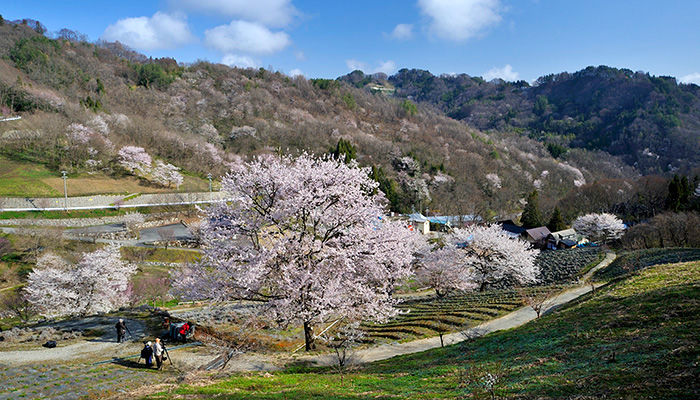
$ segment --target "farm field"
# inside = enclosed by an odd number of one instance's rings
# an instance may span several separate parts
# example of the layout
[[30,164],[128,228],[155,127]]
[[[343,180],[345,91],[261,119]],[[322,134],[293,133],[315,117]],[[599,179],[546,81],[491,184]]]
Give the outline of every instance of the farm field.
[[[24,161],[13,160],[0,155],[0,197],[59,197],[63,195],[63,181],[60,174],[49,170],[41,164]],[[145,185],[138,179],[132,176],[117,178],[110,177],[103,174],[83,174],[76,176],[68,176],[68,196],[74,196],[119,193],[151,193],[172,192],[173,189]],[[179,191],[188,192],[208,191],[208,182],[204,179],[184,174],[184,183],[180,186]]]
[[[404,341],[457,331],[503,315],[525,305],[522,294],[515,290],[500,289],[483,292],[473,292],[449,296],[445,298],[424,297],[406,300],[400,307],[402,314],[387,323],[379,324],[365,324],[364,329],[370,342],[392,340]],[[539,286],[524,289],[529,294],[548,292],[559,292],[565,289],[565,285],[576,281],[582,273],[602,260],[604,252],[597,247],[540,252],[536,260],[541,272]]]
[[578,280],[578,278],[604,258],[604,251],[599,247],[587,247],[581,248],[547,251],[541,251],[535,260],[540,269],[540,284],[546,285],[557,283],[573,282]]
[[582,398],[699,398],[700,390],[694,381],[700,333],[700,323],[695,317],[700,311],[700,305],[696,300],[700,294],[700,262],[651,266],[635,275],[602,288],[562,310],[520,327],[444,348],[398,357],[347,371],[342,378],[328,369],[291,369],[282,372],[241,374],[213,383],[174,385],[171,389],[146,397],[150,399],[186,398],[193,399],[215,398],[238,399],[311,399],[402,398],[407,399],[464,398],[531,398],[551,399],[575,396]]
[[[492,290],[484,292],[472,292],[453,295],[440,299],[433,297],[407,300],[398,307],[403,313],[387,323],[381,324],[364,324],[363,328],[369,342],[378,341],[395,340],[404,341],[427,337],[436,336],[441,333],[457,332],[491,319],[497,318],[525,305],[522,294],[515,290]],[[566,286],[531,287],[524,290],[529,293],[541,293],[545,291],[558,292],[562,291]]]

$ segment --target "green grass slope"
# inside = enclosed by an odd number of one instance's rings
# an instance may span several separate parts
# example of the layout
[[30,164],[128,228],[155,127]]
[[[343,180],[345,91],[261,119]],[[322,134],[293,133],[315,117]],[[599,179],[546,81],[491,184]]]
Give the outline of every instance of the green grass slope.
[[152,395],[152,399],[180,398],[257,399],[349,399],[372,398],[382,399],[491,398],[587,399],[614,398],[636,399],[653,398],[685,399],[700,398],[698,342],[700,338],[700,262],[653,266],[604,288],[561,311],[547,316],[519,328],[494,334],[457,345],[379,362],[347,373],[343,379],[327,370],[288,371],[264,375],[260,373],[242,374],[207,386],[181,385],[171,392]]

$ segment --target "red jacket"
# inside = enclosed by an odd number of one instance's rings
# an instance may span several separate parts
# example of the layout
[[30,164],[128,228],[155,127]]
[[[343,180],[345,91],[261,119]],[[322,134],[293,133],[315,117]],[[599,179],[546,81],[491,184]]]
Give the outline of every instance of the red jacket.
[[189,324],[187,323],[185,323],[181,328],[179,332],[182,335],[186,335],[189,330]]

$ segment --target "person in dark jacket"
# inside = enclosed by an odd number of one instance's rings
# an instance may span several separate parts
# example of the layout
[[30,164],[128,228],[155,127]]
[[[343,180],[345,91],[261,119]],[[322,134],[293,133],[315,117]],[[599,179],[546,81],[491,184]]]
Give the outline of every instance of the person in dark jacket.
[[119,319],[119,320],[115,326],[117,333],[117,342],[120,343],[124,340],[125,333],[126,335],[127,328],[123,319]]
[[146,342],[144,347],[141,351],[141,358],[144,358],[145,362],[147,368],[151,368],[153,364],[153,351],[152,344],[150,341]]

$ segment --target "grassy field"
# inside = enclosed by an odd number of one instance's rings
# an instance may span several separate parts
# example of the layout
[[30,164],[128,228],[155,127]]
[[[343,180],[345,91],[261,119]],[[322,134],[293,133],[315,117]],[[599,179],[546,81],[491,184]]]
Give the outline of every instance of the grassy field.
[[624,275],[653,265],[671,263],[694,261],[700,260],[700,249],[696,248],[656,248],[640,250],[630,251],[619,254],[617,258],[607,267],[598,271],[593,275],[593,279],[597,281],[604,281],[616,278]]
[[[51,171],[41,164],[24,161],[13,160],[0,155],[0,197],[55,197],[63,195],[63,180],[58,171]],[[68,196],[74,196],[117,193],[149,193],[172,192],[172,189],[158,187],[146,185],[140,180],[134,177],[115,178],[101,174],[88,175],[84,174],[76,176],[69,176],[68,183]],[[184,174],[184,183],[180,186],[179,191],[187,192],[208,191],[208,181],[197,177]]]
[[617,281],[556,313],[545,316],[524,326],[448,347],[391,359],[347,372],[344,379],[326,369],[291,369],[281,372],[239,374],[212,384],[178,386],[170,391],[151,395],[150,399],[186,398],[191,399],[355,399],[520,398],[557,399],[562,398],[595,399],[603,398],[642,399],[646,398],[691,399],[700,398],[700,387],[697,383],[700,331],[700,262],[652,266],[623,280]]

